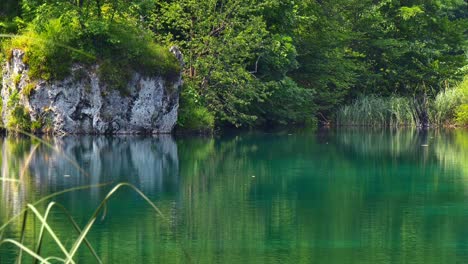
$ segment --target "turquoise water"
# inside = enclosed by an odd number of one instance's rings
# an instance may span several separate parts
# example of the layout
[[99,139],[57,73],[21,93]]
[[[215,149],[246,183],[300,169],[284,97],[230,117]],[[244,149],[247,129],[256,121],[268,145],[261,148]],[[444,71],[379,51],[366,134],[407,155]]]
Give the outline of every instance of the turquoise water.
[[[425,263],[468,263],[468,130],[418,132],[410,130],[398,131],[329,130],[325,131],[298,131],[228,135],[208,138],[162,136],[158,137],[84,137],[46,138],[54,150],[28,138],[8,137],[0,139],[1,158],[0,225],[19,212],[24,206],[52,193],[78,186],[108,183],[105,187],[70,192],[51,199],[66,207],[82,228],[95,209],[111,188],[120,182],[132,183],[145,193],[160,209],[168,221],[159,216],[135,193],[128,189],[121,189],[109,201],[105,217],[100,216],[88,236],[89,241],[104,263]],[[64,214],[53,209],[48,222],[69,250],[77,236]],[[30,214],[27,220],[25,244],[32,248],[40,230],[40,222]],[[19,250],[9,244],[0,247],[0,263],[13,263]],[[40,255],[64,257],[50,236],[46,236]],[[20,239],[22,218],[18,218],[6,228],[2,237]],[[81,246],[75,263],[96,263],[87,248]],[[65,157],[77,162],[87,173],[79,171]],[[45,211],[47,202],[36,206],[41,213]],[[24,256],[25,263],[31,263],[31,258]]]

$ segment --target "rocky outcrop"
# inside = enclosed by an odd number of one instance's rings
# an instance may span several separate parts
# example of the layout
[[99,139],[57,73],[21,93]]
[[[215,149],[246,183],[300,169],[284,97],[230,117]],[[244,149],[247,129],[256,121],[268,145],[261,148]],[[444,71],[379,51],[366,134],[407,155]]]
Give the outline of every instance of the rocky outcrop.
[[[24,61],[24,52],[17,49],[12,51],[11,59],[3,66],[3,77],[1,94],[2,104],[2,113],[1,118],[5,126],[14,126],[19,122],[28,122],[34,131],[73,134],[97,134],[170,133],[175,125],[177,118],[179,99],[179,94],[182,83],[181,74],[174,82],[169,82],[160,76],[144,76],[135,72],[127,86],[125,95],[120,91],[101,82],[98,73],[99,64],[89,68],[77,64],[72,67],[70,76],[60,81],[30,80],[28,74],[29,70],[28,66]],[[178,49],[174,47],[170,50],[179,60],[182,65],[183,61],[182,55]]]

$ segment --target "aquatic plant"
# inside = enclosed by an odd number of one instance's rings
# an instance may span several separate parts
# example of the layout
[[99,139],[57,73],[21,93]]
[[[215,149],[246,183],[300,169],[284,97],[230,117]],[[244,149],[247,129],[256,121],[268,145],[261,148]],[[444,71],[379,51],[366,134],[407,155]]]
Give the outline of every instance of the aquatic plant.
[[[336,113],[336,121],[338,125],[347,126],[388,126],[392,127],[405,126],[416,126],[419,122],[416,108],[414,103],[411,98],[397,96],[383,97],[376,95],[364,95],[359,97],[350,104],[340,107]],[[424,107],[429,116],[429,121],[432,126],[453,126],[455,125],[464,126],[468,125],[468,76],[464,80],[454,87],[448,88],[438,93],[436,97],[428,100]]]
[[341,107],[337,112],[336,117],[336,121],[338,125],[351,126],[389,126],[393,127],[400,126],[415,126],[416,124],[415,114],[416,110],[408,98],[393,96],[387,98],[374,95],[368,95],[357,98],[352,104]]

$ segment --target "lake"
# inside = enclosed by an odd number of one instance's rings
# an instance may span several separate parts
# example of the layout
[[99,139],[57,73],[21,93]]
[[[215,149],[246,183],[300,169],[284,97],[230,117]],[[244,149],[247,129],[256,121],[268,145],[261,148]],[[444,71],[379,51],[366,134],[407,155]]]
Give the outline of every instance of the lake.
[[[165,216],[160,216],[136,193],[129,188],[119,189],[109,200],[104,214],[100,214],[87,238],[104,263],[381,263],[468,263],[468,130],[372,130],[342,129],[312,131],[305,130],[267,133],[244,133],[212,137],[183,137],[161,136],[149,137],[127,136],[114,137],[70,136],[62,138],[44,138],[50,147],[25,137],[4,137],[0,139],[1,159],[0,226],[26,206],[47,195],[75,187],[105,183],[109,185],[68,192],[50,199],[65,207],[82,228],[106,195],[118,182],[128,182],[136,186],[154,202]],[[78,236],[64,213],[57,207],[51,211],[47,222],[68,250]],[[40,231],[40,221],[29,213],[25,228],[25,244],[31,248]],[[64,257],[50,236],[46,235],[40,255]],[[6,228],[3,237],[19,240],[23,218],[17,218]],[[0,263],[13,263],[18,251],[15,247],[5,244],[0,249]],[[75,259],[77,263],[96,263],[87,246],[82,245]],[[47,207],[47,202],[35,206],[43,214]],[[24,256],[25,263],[31,263],[31,258]]]

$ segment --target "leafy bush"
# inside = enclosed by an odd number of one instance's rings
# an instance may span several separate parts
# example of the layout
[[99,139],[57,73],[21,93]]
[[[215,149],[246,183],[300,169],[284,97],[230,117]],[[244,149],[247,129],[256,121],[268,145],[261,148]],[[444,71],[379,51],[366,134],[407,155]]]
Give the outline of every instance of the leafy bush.
[[29,82],[31,83],[27,83],[24,87],[22,91],[23,95],[24,95],[29,98],[30,97],[32,92],[33,92],[37,85],[35,82]]
[[178,118],[178,128],[184,131],[210,132],[214,129],[215,121],[214,115],[204,106],[200,100],[200,97],[196,91],[193,87],[189,85],[185,85],[181,92],[179,113]]
[[436,97],[432,106],[431,112],[431,123],[438,125],[446,125],[454,121],[455,116],[455,112],[462,102],[461,90],[454,88],[451,89],[448,89],[439,93]]
[[468,77],[465,77],[465,79],[455,87],[440,92],[436,97],[432,106],[431,112],[431,122],[436,125],[467,125],[468,115],[466,109],[466,105],[468,105]]
[[13,81],[15,88],[17,88],[21,80],[21,74],[16,74],[12,76]]
[[39,132],[43,126],[42,122],[39,120],[34,120],[36,121],[32,121],[31,124],[30,130],[33,132]]
[[26,131],[30,131],[31,127],[31,121],[29,113],[25,107],[20,105],[16,105],[12,110],[10,115],[8,119],[7,127],[8,129]]
[[456,113],[455,120],[458,125],[464,126],[468,126],[468,104],[464,103],[466,104],[461,105],[457,108]]
[[462,100],[462,104],[457,107],[455,111],[455,120],[458,125],[464,126],[468,126],[468,76],[465,76],[464,80],[457,87],[457,88],[460,92]]
[[29,112],[25,107],[19,104],[20,96],[19,92],[16,89],[11,95],[7,103],[8,108],[11,109],[7,119],[8,121],[6,125],[7,129],[15,130],[30,131],[31,123]]
[[257,121],[258,124],[279,125],[297,124],[314,123],[315,119],[315,113],[316,107],[313,101],[314,97],[313,98],[314,93],[312,89],[304,88],[300,86],[291,79],[287,77],[279,81],[271,81],[265,84],[269,96],[259,103],[255,105],[259,118]]

